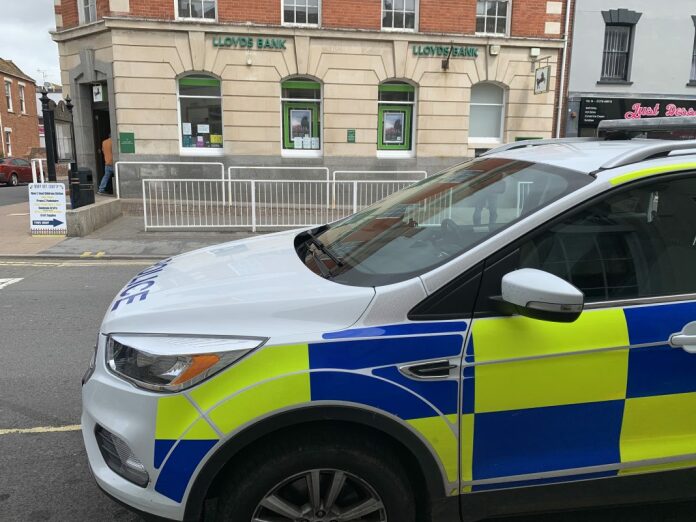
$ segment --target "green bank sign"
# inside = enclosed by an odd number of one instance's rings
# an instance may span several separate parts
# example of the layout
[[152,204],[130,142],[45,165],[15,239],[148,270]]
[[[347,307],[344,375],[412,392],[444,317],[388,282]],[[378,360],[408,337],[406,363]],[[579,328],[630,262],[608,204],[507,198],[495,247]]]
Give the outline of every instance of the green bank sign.
[[435,56],[445,58],[450,55],[450,49],[452,58],[478,58],[478,48],[474,47],[459,46],[413,45],[412,47],[414,56]]
[[271,38],[254,36],[256,37],[238,36],[213,36],[213,46],[221,48],[235,48],[267,50],[285,50],[286,39]]

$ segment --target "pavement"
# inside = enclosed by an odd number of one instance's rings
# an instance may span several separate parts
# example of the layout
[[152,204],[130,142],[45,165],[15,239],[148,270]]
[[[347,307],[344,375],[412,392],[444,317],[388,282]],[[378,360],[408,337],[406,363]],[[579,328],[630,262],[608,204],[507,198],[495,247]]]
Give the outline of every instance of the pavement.
[[29,231],[29,210],[27,185],[18,187],[0,187],[0,257],[16,256],[21,257],[77,257],[116,258],[161,258],[179,254],[207,246],[240,239],[254,235],[249,231],[231,232],[176,231],[166,232],[145,232],[142,217],[132,216],[124,216],[101,228],[86,237],[70,238],[55,236],[32,237]]

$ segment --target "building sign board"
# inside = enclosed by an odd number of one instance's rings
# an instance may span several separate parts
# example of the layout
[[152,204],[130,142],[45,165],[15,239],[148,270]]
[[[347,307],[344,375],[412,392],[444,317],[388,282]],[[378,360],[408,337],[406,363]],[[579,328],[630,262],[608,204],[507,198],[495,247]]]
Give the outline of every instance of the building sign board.
[[414,44],[412,47],[413,56],[436,57],[446,58],[449,56],[452,58],[477,58],[479,49],[477,47],[461,46],[439,45],[422,45]]
[[129,154],[135,154],[135,134],[133,133],[121,132],[123,133],[119,133],[119,147],[120,153]]
[[224,48],[247,49],[270,50],[286,50],[286,39],[265,37],[261,36],[219,36],[213,36],[212,42],[214,47]]
[[356,141],[356,130],[354,129],[348,129],[347,132],[347,143],[355,143]]
[[582,98],[580,106],[579,127],[596,128],[601,120],[625,119],[630,120],[655,117],[669,117],[696,116],[696,99],[688,100],[654,99],[618,98]]
[[537,68],[535,71],[534,95],[540,94],[547,93],[550,87],[550,78],[551,68],[548,64],[547,66]]
[[99,102],[103,102],[104,100],[103,92],[103,88],[101,84],[97,84],[99,85],[94,85],[92,86],[93,98],[93,102],[97,103]]
[[32,235],[65,235],[67,232],[66,215],[66,203],[65,186],[61,183],[30,183],[29,188],[30,224],[30,228]]

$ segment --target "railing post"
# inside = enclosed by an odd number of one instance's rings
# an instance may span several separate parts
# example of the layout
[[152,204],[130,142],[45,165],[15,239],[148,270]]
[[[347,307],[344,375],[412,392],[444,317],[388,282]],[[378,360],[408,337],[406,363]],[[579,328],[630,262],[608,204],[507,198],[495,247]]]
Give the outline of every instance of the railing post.
[[356,180],[354,181],[353,182],[353,214],[357,213],[358,197],[357,198],[358,185],[358,181]]
[[252,232],[256,232],[256,189],[255,180],[251,180],[251,203],[252,207],[251,212],[252,210]]
[[116,189],[116,198],[120,200],[120,191],[119,170],[119,166],[120,162],[116,161],[114,168],[114,181]]
[[32,171],[32,175],[33,183],[37,183],[36,164],[37,163],[33,160],[32,159],[31,165]]
[[146,180],[144,179],[142,180],[143,202],[143,208],[144,224],[144,228],[146,232],[148,229],[148,215],[147,210],[146,185]]

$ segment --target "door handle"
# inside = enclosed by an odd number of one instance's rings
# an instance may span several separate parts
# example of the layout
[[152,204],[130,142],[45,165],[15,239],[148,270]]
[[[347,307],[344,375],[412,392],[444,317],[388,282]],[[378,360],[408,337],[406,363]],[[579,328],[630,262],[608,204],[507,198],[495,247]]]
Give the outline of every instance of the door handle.
[[452,370],[458,368],[458,365],[453,363],[449,360],[441,360],[439,361],[434,361],[407,366],[400,367],[399,370],[408,377],[421,380],[434,379],[439,379],[450,378]]
[[696,322],[691,322],[685,326],[681,332],[672,335],[669,340],[669,344],[673,347],[681,348],[691,354],[696,354]]

